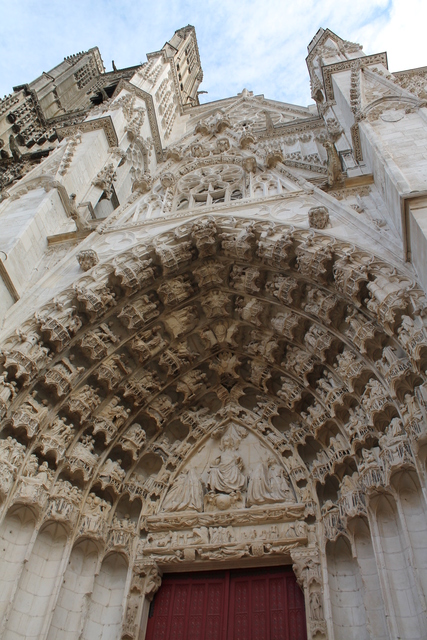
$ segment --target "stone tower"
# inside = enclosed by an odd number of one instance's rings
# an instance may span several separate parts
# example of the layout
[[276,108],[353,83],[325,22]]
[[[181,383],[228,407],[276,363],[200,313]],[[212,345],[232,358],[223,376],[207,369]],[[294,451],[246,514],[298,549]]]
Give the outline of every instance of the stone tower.
[[182,638],[250,638],[330,640],[424,639],[427,635],[427,512],[426,505],[427,409],[425,304],[427,239],[427,68],[390,74],[385,53],[365,55],[361,47],[321,28],[308,46],[307,62],[315,105],[304,107],[270,100],[245,89],[236,96],[200,105],[197,92],[203,77],[194,27],[186,26],[142,65],[106,73],[97,47],[73,56],[0,102],[0,342],[0,580],[0,639],[133,640]]

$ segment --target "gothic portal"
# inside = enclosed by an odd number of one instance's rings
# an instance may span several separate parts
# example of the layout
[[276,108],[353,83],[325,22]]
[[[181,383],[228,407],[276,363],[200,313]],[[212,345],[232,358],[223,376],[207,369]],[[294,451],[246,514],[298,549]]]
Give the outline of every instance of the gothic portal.
[[0,639],[142,640],[158,622],[166,639],[171,628],[198,629],[196,638],[347,640],[426,639],[427,558],[426,461],[427,451],[427,336],[425,326],[427,271],[427,68],[389,73],[386,54],[365,55],[360,47],[321,28],[309,44],[307,62],[315,104],[303,107],[270,100],[250,92],[201,105],[197,96],[202,74],[194,27],[186,26],[141,66],[106,72],[97,48],[75,55],[0,101],[0,343],[0,577]]

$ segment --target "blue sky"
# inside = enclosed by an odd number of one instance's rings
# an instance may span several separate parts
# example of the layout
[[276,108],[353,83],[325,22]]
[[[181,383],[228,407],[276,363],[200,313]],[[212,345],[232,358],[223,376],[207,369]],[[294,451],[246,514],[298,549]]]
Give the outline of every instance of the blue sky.
[[427,0],[246,0],[74,0],[70,3],[61,0],[0,0],[1,31],[0,44],[0,96],[10,93],[13,86],[27,82],[56,65],[66,56],[95,46],[99,46],[107,71],[113,58],[118,68],[134,65],[146,61],[145,53],[159,49],[175,30],[189,23],[195,25],[205,78],[201,88],[209,92],[202,101],[209,101],[234,95],[245,87],[269,98],[304,105],[311,102],[305,59],[309,42],[319,27],[328,27],[345,39],[362,43],[366,53],[388,51],[390,71],[427,65],[427,51],[424,45],[427,10]]

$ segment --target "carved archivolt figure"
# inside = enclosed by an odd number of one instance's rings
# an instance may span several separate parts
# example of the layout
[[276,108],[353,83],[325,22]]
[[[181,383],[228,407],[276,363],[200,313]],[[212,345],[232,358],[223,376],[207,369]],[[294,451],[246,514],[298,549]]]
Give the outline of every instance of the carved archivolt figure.
[[246,483],[246,479],[242,472],[243,468],[243,462],[241,458],[234,450],[234,442],[233,437],[223,436],[220,447],[223,452],[214,462],[209,468],[208,473],[207,485],[210,491],[229,494],[236,491],[240,491],[244,489]]
[[162,511],[181,511],[188,510],[203,511],[203,489],[199,478],[194,470],[190,469],[181,473],[176,479],[172,487],[166,496],[162,506]]

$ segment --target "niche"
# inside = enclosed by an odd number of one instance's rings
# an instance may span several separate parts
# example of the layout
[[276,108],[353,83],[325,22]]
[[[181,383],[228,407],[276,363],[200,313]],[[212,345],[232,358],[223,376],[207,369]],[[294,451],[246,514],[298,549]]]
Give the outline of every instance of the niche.
[[122,605],[127,573],[127,562],[123,556],[113,552],[104,559],[99,573],[95,579],[93,590],[83,631],[81,636],[82,640],[91,640],[98,638],[105,640],[115,640],[119,637],[122,618]]
[[422,607],[417,589],[414,575],[400,522],[396,503],[391,495],[382,495],[372,500],[372,506],[375,511],[377,522],[379,538],[376,542],[382,557],[383,577],[389,597],[389,615],[394,618],[398,634],[402,638],[415,638],[419,639],[427,637],[427,629]]
[[388,635],[384,604],[377,567],[377,563],[372,543],[371,534],[367,521],[364,518],[358,517],[350,520],[348,526],[349,530],[353,537],[355,553],[359,567],[360,574],[364,587],[364,591],[363,596],[368,627],[371,629],[371,637],[377,640],[388,640]]
[[298,452],[301,458],[306,465],[311,465],[316,458],[319,452],[323,451],[323,447],[311,436],[308,436],[304,445],[298,445]]
[[130,500],[129,495],[125,494],[120,499],[117,506],[115,512],[115,516],[122,521],[125,517],[129,517],[131,521],[137,523],[142,509],[142,501],[138,498],[133,499],[135,500]]
[[336,504],[338,497],[339,483],[338,479],[334,476],[327,475],[324,484],[317,483],[317,493],[319,500],[320,506],[322,506],[329,500]]
[[397,489],[402,513],[404,518],[414,560],[414,566],[422,592],[421,596],[422,600],[427,598],[427,526],[426,507],[421,487],[415,474],[408,471],[403,471],[394,476],[392,480]]
[[47,640],[77,640],[82,624],[87,606],[87,596],[92,590],[98,555],[98,549],[92,541],[84,540],[75,545],[71,553],[64,577],[56,606],[53,615],[48,635]]
[[28,561],[25,565],[20,578],[11,613],[6,626],[6,637],[20,636],[26,638],[36,638],[40,637],[45,618],[48,614],[52,595],[59,580],[62,567],[62,560],[66,544],[67,536],[65,529],[61,524],[51,523],[41,529],[37,536],[35,543]]
[[0,591],[0,620],[3,619],[11,594],[22,569],[28,545],[30,542],[35,526],[35,517],[32,511],[27,507],[16,507],[11,509],[5,518],[0,531],[0,572],[2,584]]
[[326,548],[330,596],[335,640],[369,640],[369,634],[367,630],[364,604],[363,599],[363,585],[356,560],[353,558],[349,541],[341,536],[334,542],[328,541]]
[[148,453],[142,457],[135,469],[133,475],[137,477],[140,481],[144,481],[150,476],[157,475],[161,468],[162,468],[163,462],[160,456],[152,453]]

